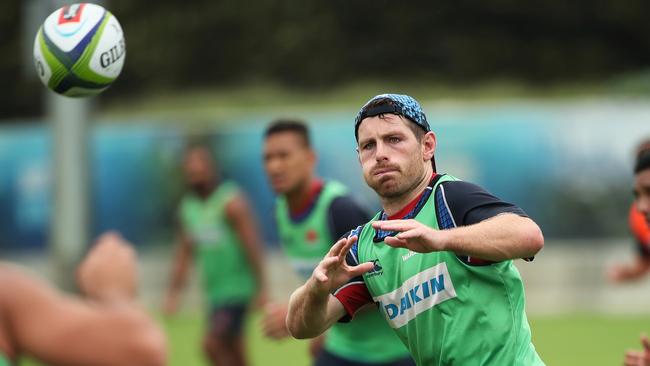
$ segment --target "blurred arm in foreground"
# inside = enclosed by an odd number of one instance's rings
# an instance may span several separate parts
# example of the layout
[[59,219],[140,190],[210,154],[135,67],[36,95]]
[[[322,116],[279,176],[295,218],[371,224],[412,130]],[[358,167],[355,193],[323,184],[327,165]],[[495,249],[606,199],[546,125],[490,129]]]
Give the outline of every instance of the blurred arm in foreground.
[[24,355],[29,355],[49,365],[94,365],[98,366],[127,365],[157,366],[166,364],[166,343],[164,334],[147,313],[136,303],[137,281],[135,252],[118,234],[111,233],[101,236],[78,269],[77,280],[85,299],[69,296],[58,291],[15,266],[0,262],[0,364],[3,364],[2,353],[9,361]]

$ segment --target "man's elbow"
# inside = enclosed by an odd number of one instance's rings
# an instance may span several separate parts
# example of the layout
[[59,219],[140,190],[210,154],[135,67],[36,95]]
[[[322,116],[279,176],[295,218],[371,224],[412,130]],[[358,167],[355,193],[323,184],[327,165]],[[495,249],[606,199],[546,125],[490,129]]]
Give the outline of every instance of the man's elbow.
[[539,226],[533,221],[529,219],[530,221],[525,233],[524,238],[524,242],[526,243],[526,247],[528,251],[530,256],[534,256],[542,250],[544,246],[544,237],[542,232]]
[[322,333],[310,331],[305,329],[301,330],[297,329],[289,329],[289,332],[292,337],[299,340],[304,339],[309,339],[314,338],[320,335]]
[[306,339],[313,338],[313,336],[310,336],[307,332],[296,329],[289,328],[289,333],[293,338],[301,340],[302,339]]
[[308,333],[307,328],[303,326],[303,327],[300,326],[298,321],[289,313],[286,319],[286,326],[289,333],[293,338],[298,339],[305,339],[312,338]]
[[324,332],[324,330],[318,330],[313,327],[309,327],[304,324],[301,320],[296,318],[295,315],[292,316],[291,312],[289,312],[286,319],[286,326],[289,333],[293,338],[298,339],[309,339],[314,338],[318,336]]

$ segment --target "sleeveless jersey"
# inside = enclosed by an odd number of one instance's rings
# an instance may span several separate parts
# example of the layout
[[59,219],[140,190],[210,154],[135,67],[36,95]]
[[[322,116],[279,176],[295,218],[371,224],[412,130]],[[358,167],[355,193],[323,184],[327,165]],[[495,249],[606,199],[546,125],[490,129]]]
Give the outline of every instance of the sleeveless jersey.
[[[293,222],[289,215],[288,205],[284,197],[278,197],[276,204],[276,218],[281,244],[293,267],[303,279],[309,278],[315,268],[338,238],[333,238],[328,227],[328,210],[333,200],[347,194],[347,189],[340,183],[333,181],[328,181],[322,189],[312,210],[309,215],[299,222]],[[325,342],[325,349],[331,353],[347,359],[371,363],[382,363],[408,357],[408,352],[383,319],[381,313],[373,308],[360,312],[355,318],[354,322],[336,324],[328,331]],[[350,223],[352,227],[359,223]]]
[[[361,230],[358,241],[357,252],[359,263],[371,261],[375,263],[374,269],[362,276],[372,297],[378,304],[386,320],[406,345],[418,365],[464,365],[535,366],[544,365],[531,342],[531,333],[525,313],[525,303],[523,283],[518,271],[510,260],[484,266],[470,266],[464,263],[452,252],[415,253],[403,248],[392,248],[381,241],[375,242],[375,230],[368,223]],[[437,188],[443,182],[457,179],[443,174],[434,185],[433,192],[414,218],[438,231],[440,222],[450,219],[449,214],[437,215],[437,208],[445,202],[436,203],[435,194]],[[379,219],[377,214],[372,221]]]
[[243,247],[236,232],[229,222],[226,216],[226,206],[239,192],[238,186],[231,182],[222,182],[207,199],[203,200],[195,195],[189,194],[183,198],[180,207],[180,218],[184,229],[192,239],[194,255],[199,268],[202,285],[208,305],[212,307],[227,304],[238,304],[248,302],[255,293],[256,285],[255,280]]

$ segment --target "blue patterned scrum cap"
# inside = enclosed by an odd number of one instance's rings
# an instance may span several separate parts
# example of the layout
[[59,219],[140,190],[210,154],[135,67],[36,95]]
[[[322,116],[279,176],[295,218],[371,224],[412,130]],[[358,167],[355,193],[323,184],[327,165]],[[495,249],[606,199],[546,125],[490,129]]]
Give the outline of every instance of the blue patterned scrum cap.
[[[413,98],[407,95],[397,94],[380,94],[369,100],[360,110],[355,119],[355,137],[358,142],[358,129],[360,124],[363,119],[387,113],[391,113],[402,116],[415,123],[419,126],[426,132],[432,131],[431,130],[425,115],[419,103]],[[393,103],[384,104],[376,107],[368,107],[371,103],[382,99],[387,99]]]

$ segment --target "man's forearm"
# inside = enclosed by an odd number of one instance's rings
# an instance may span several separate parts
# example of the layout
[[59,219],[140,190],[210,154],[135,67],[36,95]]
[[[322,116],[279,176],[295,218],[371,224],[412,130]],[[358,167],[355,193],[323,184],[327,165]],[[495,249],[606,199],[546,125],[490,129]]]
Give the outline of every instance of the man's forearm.
[[540,229],[531,219],[512,214],[502,214],[476,224],[442,231],[440,233],[443,239],[445,248],[458,254],[473,256],[487,260],[500,261],[511,259],[533,257],[543,248],[544,239]]
[[102,297],[88,302],[61,293],[41,281],[17,271],[8,272],[0,270],[1,274],[7,276],[4,289],[12,295],[2,304],[10,322],[10,338],[19,352],[53,365],[88,365],[109,366],[130,364],[148,366],[163,366],[166,362],[166,345],[164,333],[148,315],[129,297]]
[[299,288],[291,295],[287,317],[287,326],[289,331],[294,338],[302,339],[315,337],[321,334],[331,325],[331,321],[328,321],[328,305],[330,294],[326,293],[320,294],[311,290],[309,281]]
[[238,235],[248,261],[255,277],[259,289],[265,289],[264,261],[263,258],[264,249],[258,234],[259,230],[254,216],[251,211],[249,206],[243,196],[239,196],[228,204],[227,211],[227,215],[229,220],[234,227]]
[[185,241],[187,239],[182,239],[176,250],[171,276],[168,289],[168,295],[173,293],[177,294],[181,292],[185,285],[187,278],[187,274],[191,259],[191,252],[190,248],[191,244]]
[[262,255],[263,251],[262,245],[255,241],[249,241],[244,244],[246,254],[249,262],[258,287],[258,289],[266,289],[266,284],[264,267],[264,263]]
[[348,266],[344,260],[357,239],[356,235],[348,238],[341,239],[332,246],[327,254],[314,270],[310,279],[293,293],[290,299],[286,325],[292,336],[296,338],[312,338],[322,333],[347,313],[342,303],[330,293],[335,290],[340,288],[354,278],[360,276],[373,268],[373,264],[369,262],[354,266]]

